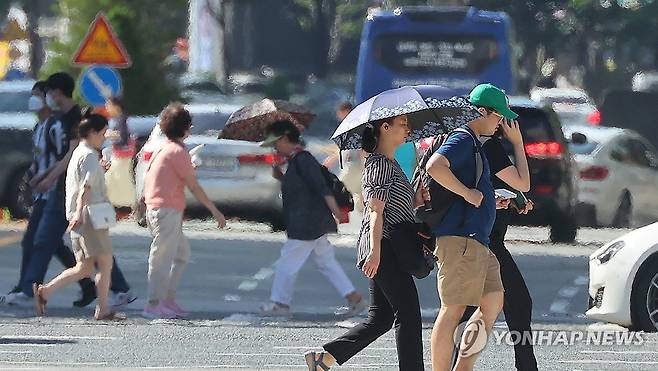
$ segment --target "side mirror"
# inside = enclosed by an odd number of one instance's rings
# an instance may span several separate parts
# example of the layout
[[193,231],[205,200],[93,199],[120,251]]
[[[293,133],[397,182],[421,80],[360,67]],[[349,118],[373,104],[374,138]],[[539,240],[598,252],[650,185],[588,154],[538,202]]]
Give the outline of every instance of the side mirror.
[[578,132],[574,132],[571,136],[571,142],[574,144],[586,144],[587,142],[587,136],[583,134]]

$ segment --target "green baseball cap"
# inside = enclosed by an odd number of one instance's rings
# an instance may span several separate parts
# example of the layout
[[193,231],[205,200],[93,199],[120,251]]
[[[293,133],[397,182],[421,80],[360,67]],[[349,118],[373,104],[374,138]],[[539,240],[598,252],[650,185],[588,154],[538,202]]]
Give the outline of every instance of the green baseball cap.
[[469,100],[474,105],[492,109],[496,112],[508,119],[512,120],[517,119],[519,115],[509,109],[509,99],[503,90],[491,84],[486,84],[481,84],[475,87],[470,93]]

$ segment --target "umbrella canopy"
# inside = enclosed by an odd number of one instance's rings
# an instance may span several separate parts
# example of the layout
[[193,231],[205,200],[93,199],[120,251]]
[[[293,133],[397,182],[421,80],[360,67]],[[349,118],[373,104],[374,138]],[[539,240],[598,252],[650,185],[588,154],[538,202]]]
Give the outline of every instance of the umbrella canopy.
[[266,130],[269,125],[274,122],[284,120],[288,120],[298,126],[301,131],[307,128],[316,115],[311,112],[302,106],[287,101],[268,99],[267,98],[260,101],[244,107],[233,113],[229,118],[219,137],[221,139],[229,139],[251,141],[258,142],[264,140]]
[[431,85],[421,85],[398,88],[386,91],[379,94],[358,105],[341,123],[332,137],[341,150],[361,149],[361,135],[367,123],[406,114],[411,132],[407,140],[409,142],[446,133],[482,116],[475,107],[463,96],[455,96],[452,90],[441,86]]

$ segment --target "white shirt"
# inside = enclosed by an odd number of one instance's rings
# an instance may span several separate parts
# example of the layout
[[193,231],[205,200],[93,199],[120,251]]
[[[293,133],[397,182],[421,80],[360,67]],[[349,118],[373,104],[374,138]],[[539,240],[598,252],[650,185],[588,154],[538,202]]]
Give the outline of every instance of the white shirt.
[[109,202],[105,180],[104,171],[100,163],[99,152],[95,149],[89,146],[85,142],[81,142],[73,152],[71,159],[67,169],[66,178],[66,215],[68,220],[71,220],[77,208],[77,199],[82,188],[86,186],[90,188],[89,193],[88,204],[93,204]]

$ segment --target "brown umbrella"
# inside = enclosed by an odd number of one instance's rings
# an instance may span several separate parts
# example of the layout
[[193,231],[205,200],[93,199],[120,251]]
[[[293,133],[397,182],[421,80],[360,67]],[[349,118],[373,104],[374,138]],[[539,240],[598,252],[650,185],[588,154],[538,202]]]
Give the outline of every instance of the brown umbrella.
[[267,127],[274,122],[282,120],[288,120],[298,126],[301,131],[307,128],[316,115],[311,112],[302,106],[286,101],[269,99],[267,98],[260,101],[242,108],[232,114],[229,118],[219,137],[221,139],[227,139],[251,141],[258,142],[264,140]]

